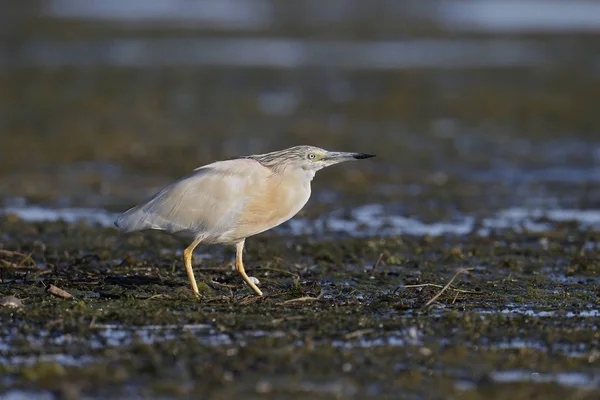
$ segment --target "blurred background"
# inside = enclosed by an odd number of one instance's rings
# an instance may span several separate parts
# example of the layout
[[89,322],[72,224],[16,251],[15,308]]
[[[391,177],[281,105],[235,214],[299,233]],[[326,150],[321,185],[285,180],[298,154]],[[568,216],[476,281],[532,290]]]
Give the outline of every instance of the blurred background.
[[600,2],[579,0],[295,0],[41,0],[1,2],[0,28],[0,204],[13,211],[39,205],[50,209],[77,207],[120,211],[144,199],[163,185],[201,165],[231,156],[272,151],[299,144],[311,144],[328,149],[377,153],[377,159],[331,168],[319,174],[314,183],[314,196],[303,215],[309,217],[377,204],[381,214],[410,216],[421,221],[447,221],[466,216],[483,217],[493,212],[515,208],[580,210],[600,208]]

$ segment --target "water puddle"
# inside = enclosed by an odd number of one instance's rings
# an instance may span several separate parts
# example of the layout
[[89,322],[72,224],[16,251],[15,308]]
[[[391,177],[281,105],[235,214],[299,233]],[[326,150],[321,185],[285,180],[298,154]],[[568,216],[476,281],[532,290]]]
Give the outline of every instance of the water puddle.
[[[353,336],[353,333],[348,334],[346,339],[342,340],[331,340],[331,346],[346,349],[360,348],[389,347],[387,346],[395,347],[418,346],[422,345],[422,335],[417,328],[413,327],[405,331],[388,332],[385,336],[372,338],[371,337],[360,337],[356,339],[352,339],[348,336]],[[357,334],[361,334],[360,330]],[[367,336],[369,332],[365,332]]]
[[[203,345],[213,347],[243,343],[249,340],[265,337],[274,338],[286,336],[283,331],[270,331],[254,330],[231,333],[225,333],[208,324],[193,324],[180,326],[174,325],[152,325],[129,327],[118,325],[109,325],[103,324],[94,326],[94,334],[90,337],[81,337],[67,334],[59,335],[52,335],[47,331],[41,331],[34,335],[27,335],[26,338],[31,348],[45,348],[49,346],[71,346],[82,345],[93,350],[99,350],[129,345],[135,343],[153,344],[164,341],[173,340],[190,334]],[[47,355],[30,357],[0,357],[0,363],[11,361],[22,363],[28,363],[46,357],[50,360],[61,360],[68,364],[82,362],[81,358],[60,354]],[[5,336],[0,338],[0,352],[11,352],[11,339],[18,337],[17,332],[10,332]]]
[[439,11],[446,26],[452,29],[478,31],[505,32],[559,32],[573,30],[596,31],[600,29],[600,21],[596,16],[600,14],[600,4],[589,1],[577,1],[561,2],[546,0],[479,0],[475,2],[467,0],[444,0],[439,3]]
[[600,376],[576,372],[565,372],[552,374],[548,373],[541,373],[525,370],[507,370],[505,371],[496,371],[491,374],[491,379],[497,382],[507,383],[520,382],[543,383],[556,383],[563,386],[567,386],[585,388],[598,388],[600,385]]
[[551,351],[554,353],[560,353],[569,357],[584,357],[590,353],[590,345],[587,343],[553,343],[549,345],[543,342],[534,340],[528,340],[516,338],[513,338],[508,340],[492,343],[486,348],[495,349],[501,349],[505,350],[510,349],[528,349],[543,352]]
[[600,309],[592,309],[580,310],[576,312],[572,311],[556,310],[537,310],[516,306],[514,307],[506,308],[499,310],[489,310],[479,311],[482,313],[497,313],[499,312],[505,314],[516,314],[540,318],[554,317],[569,318],[595,318],[600,317]]
[[53,400],[57,398],[53,393],[49,392],[36,391],[16,390],[11,390],[1,395],[0,396],[0,400]]
[[477,171],[469,171],[468,175],[468,179],[480,182],[504,182],[508,184],[521,184],[525,183],[529,184],[550,183],[581,184],[587,184],[600,183],[600,167],[594,167],[587,168],[579,167],[557,166],[553,167],[534,169],[527,169],[512,167],[508,167]]
[[[235,356],[241,347],[246,346],[254,340],[262,338],[285,338],[291,334],[281,331],[271,331],[255,330],[223,333],[210,324],[168,325],[153,325],[128,327],[117,324],[101,324],[93,326],[93,334],[85,338],[68,335],[51,335],[46,331],[42,331],[34,336],[26,336],[30,348],[47,348],[52,345],[75,349],[77,344],[91,350],[104,350],[110,348],[117,348],[137,343],[154,344],[169,340],[179,340],[190,337],[208,347],[225,347],[227,356]],[[403,330],[387,332],[382,336],[374,329],[365,329],[348,333],[341,339],[327,339],[311,343],[326,345],[346,350],[388,347],[418,348],[422,354],[431,354],[431,350],[424,346],[424,333],[414,326]],[[553,374],[546,374],[523,370],[493,371],[490,379],[500,382],[526,382],[541,383],[554,382],[560,385],[578,387],[597,387],[600,382],[599,376],[576,372],[569,372]],[[4,355],[0,356],[0,365],[32,365],[42,362],[51,362],[66,366],[80,366],[99,361],[101,356],[79,355],[72,355],[60,350],[53,354],[31,355],[11,355],[10,341],[0,337],[0,348]],[[515,338],[509,340],[492,342],[482,345],[482,348],[506,350],[517,349],[530,349],[543,352],[549,351],[548,346],[538,341]],[[559,344],[551,344],[551,350],[561,352],[570,357],[585,357],[589,352],[590,345],[586,343],[577,343]],[[476,384],[467,379],[458,379],[455,386],[462,390],[472,390]],[[257,385],[257,390],[271,390],[273,386],[277,386],[277,381],[266,380]],[[295,332],[293,343],[299,347],[307,345]],[[326,390],[307,383],[306,390],[311,392]],[[354,368],[350,362],[341,366],[346,373]],[[450,339],[443,339],[439,344],[443,346],[454,344]],[[13,398],[21,398],[26,393],[14,392]],[[598,310],[594,310],[588,316],[598,316]],[[16,333],[12,332],[9,336],[16,337]]]
[[449,0],[411,7],[411,13],[406,13],[406,7],[387,6],[384,13],[362,13],[363,7],[338,2],[327,7],[302,6],[291,8],[280,2],[265,0],[242,2],[219,0],[196,2],[177,0],[170,2],[147,1],[143,3],[112,0],[90,3],[71,0],[51,0],[39,9],[37,18],[105,22],[126,25],[129,30],[144,27],[200,28],[235,33],[241,29],[264,33],[260,38],[237,37],[211,38],[178,37],[172,38],[115,38],[108,40],[62,42],[45,40],[32,40],[15,50],[2,64],[13,67],[26,66],[126,66],[133,67],[181,65],[200,65],[238,67],[265,67],[283,69],[293,69],[301,67],[319,67],[370,70],[396,70],[405,68],[445,66],[449,68],[534,66],[554,60],[545,47],[533,40],[484,38],[472,39],[421,39],[398,41],[356,41],[308,40],[273,37],[273,28],[279,26],[283,14],[292,26],[299,23],[307,25],[330,23],[352,25],[358,23],[369,24],[396,23],[412,18],[426,20],[450,31],[459,30],[508,32],[517,31],[600,31],[599,5],[588,1],[574,1],[562,5],[554,1],[505,2],[501,0],[471,1]]
[[[205,0],[197,2],[192,2],[185,0],[177,0],[163,1],[149,0],[141,2],[133,1],[107,0],[100,2],[83,2],[76,0],[51,0],[43,3],[42,13],[50,17],[86,20],[109,21],[118,23],[147,22],[164,27],[208,27],[214,29],[258,29],[268,27],[274,17],[273,10],[265,0],[247,0],[243,2],[228,0]],[[139,25],[131,24],[133,28]]]
[[[499,383],[555,383],[562,386],[586,389],[594,389],[599,387],[600,383],[600,378],[596,375],[577,372],[566,372],[550,374],[551,373],[541,373],[524,370],[507,370],[505,371],[495,371],[490,374],[491,379]],[[456,389],[467,391],[476,389],[477,383],[467,379],[460,379],[455,382]]]
[[[380,236],[406,234],[419,236],[426,235],[436,236],[445,235],[465,235],[475,230],[476,218],[467,215],[453,220],[430,223],[425,223],[416,218],[400,216],[388,213],[384,205],[376,204],[369,204],[354,209],[346,215],[336,212],[314,220],[295,218],[285,223],[278,229],[284,233],[292,235],[347,234],[354,236]],[[583,229],[591,228],[600,230],[600,210],[554,209],[531,209],[514,207],[500,211],[480,221],[481,226],[476,232],[481,235],[488,235],[495,230],[513,229],[518,231],[527,230],[533,232],[538,232],[552,229],[552,223],[575,222]],[[63,221],[70,223],[84,221],[106,227],[112,227],[114,221],[119,215],[102,209],[72,208],[47,208],[35,206],[24,206],[22,207],[7,207],[1,210],[3,214],[14,215],[28,222]]]
[[60,353],[56,354],[47,354],[36,356],[0,356],[0,365],[9,365],[13,366],[20,365],[33,365],[39,363],[57,363],[64,366],[79,366],[93,362],[97,358],[89,356],[74,356],[69,354]]
[[[474,217],[468,215],[451,221],[428,223],[424,223],[415,218],[387,214],[383,205],[374,204],[360,207],[352,210],[349,217],[344,218],[331,215],[312,221],[297,219],[290,220],[285,226],[291,234],[297,235],[308,234],[317,234],[325,232],[340,233],[350,233],[354,236],[380,236],[406,234],[419,236],[426,235],[436,236],[445,235],[463,235],[468,234],[474,230],[476,221]],[[480,235],[485,236],[496,230],[513,229],[517,231],[524,231],[538,232],[552,229],[552,223],[569,222],[576,222],[583,228],[600,228],[600,210],[538,209],[516,208],[510,208],[498,212],[491,216],[481,220],[481,227],[476,231]]]
[[61,67],[110,66],[139,68],[151,65],[167,67],[181,65],[242,67],[247,68],[257,67],[283,69],[293,69],[311,67],[321,67],[360,70],[394,70],[421,67],[437,67],[443,64],[446,68],[535,66],[547,63],[542,47],[532,41],[501,39],[448,40],[420,39],[400,41],[366,41],[362,42],[309,40],[278,38],[225,38],[160,38],[156,39],[116,39],[108,41],[80,42],[74,41],[69,43],[46,41],[34,41],[24,44],[16,56],[5,59],[0,65],[13,68],[28,66]]
[[86,208],[50,208],[35,206],[26,206],[18,207],[14,206],[1,209],[0,213],[7,215],[16,215],[21,219],[28,222],[49,222],[62,221],[70,223],[76,223],[82,221],[106,227],[110,226],[114,226],[114,222],[119,214],[110,213],[102,209]]
[[[351,23],[360,20],[367,21],[375,15],[385,20],[403,18],[409,16],[443,24],[448,29],[478,31],[511,32],[518,31],[546,31],[559,32],[567,30],[600,30],[600,22],[596,16],[600,14],[600,5],[590,1],[571,0],[567,3],[548,0],[480,0],[476,2],[466,0],[446,0],[433,2],[428,6],[415,1],[403,6],[387,6],[383,14],[364,13],[358,1],[335,2],[324,6],[315,7],[311,1],[302,8],[293,7],[294,13],[289,9],[284,15],[298,19],[306,19],[305,23],[342,22]],[[192,2],[185,0],[130,2],[107,0],[100,2],[83,2],[75,0],[51,0],[44,3],[42,13],[49,17],[129,23],[134,28],[141,22],[150,22],[165,27],[209,27],[213,29],[235,30],[239,29],[264,30],[270,28],[281,15],[282,3],[266,0],[246,0],[242,2],[227,0],[204,0],[200,2]]]
[[136,341],[147,344],[151,344],[162,341],[175,339],[186,333],[190,333],[197,339],[204,344],[211,347],[223,345],[228,345],[233,343],[233,338],[229,335],[219,331],[211,325],[205,324],[194,324],[181,326],[171,325],[151,325],[127,328],[120,325],[101,325],[95,326],[96,330],[96,334],[92,344],[97,348],[115,347],[130,344]]
[[[211,325],[199,324],[178,326],[174,325],[151,325],[131,327],[126,327],[118,324],[112,325],[94,325],[94,335],[84,338],[71,335],[51,335],[46,331],[40,331],[37,335],[27,335],[27,341],[32,348],[44,348],[50,346],[67,346],[84,345],[92,350],[101,350],[130,345],[134,343],[155,344],[163,341],[174,340],[190,334],[202,344],[210,347],[229,346],[243,346],[249,341],[261,338],[281,338],[286,336],[285,332],[277,330],[272,331],[254,330],[223,333]],[[353,332],[346,335],[345,339],[335,339],[327,342],[332,346],[345,349],[390,346],[397,347],[422,345],[422,334],[413,326],[405,331],[388,332],[385,336],[369,337],[371,330]],[[38,362],[57,362],[64,365],[79,365],[95,360],[88,356],[78,357],[67,354],[58,353],[30,356],[0,356],[0,364],[32,364]],[[0,338],[0,349],[5,353],[9,353],[11,349],[10,339],[18,336],[13,332],[6,337]],[[305,344],[300,338],[296,343],[299,347]]]

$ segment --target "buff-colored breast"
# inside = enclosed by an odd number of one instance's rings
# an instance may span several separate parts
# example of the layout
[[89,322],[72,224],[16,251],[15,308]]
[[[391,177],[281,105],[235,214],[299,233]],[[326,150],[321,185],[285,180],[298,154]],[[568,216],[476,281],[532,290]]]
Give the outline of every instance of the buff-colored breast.
[[248,194],[248,199],[243,208],[237,226],[236,233],[239,238],[247,237],[273,228],[288,220],[298,213],[310,198],[310,182],[300,174],[285,173],[279,174],[275,173],[255,187],[251,188]]

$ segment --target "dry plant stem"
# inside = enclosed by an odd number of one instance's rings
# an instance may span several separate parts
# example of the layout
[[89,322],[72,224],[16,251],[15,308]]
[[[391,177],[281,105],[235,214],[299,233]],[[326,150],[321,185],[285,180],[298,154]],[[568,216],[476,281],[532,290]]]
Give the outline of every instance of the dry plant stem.
[[375,263],[372,269],[372,272],[374,272],[380,263],[384,254],[382,253],[381,252]]
[[19,256],[24,258],[29,257],[25,254],[20,252],[3,249],[0,249],[0,254],[5,254],[11,256]]
[[37,263],[32,259],[31,254],[25,254],[20,252],[2,249],[0,249],[0,254],[2,254],[13,257],[16,256],[20,257],[21,259],[18,263],[18,264],[11,263],[5,260],[0,260],[7,264],[7,266],[10,266],[14,268],[20,268],[27,261],[29,261],[31,265],[32,266],[37,268]]
[[0,261],[5,267],[10,268],[17,269],[21,266],[15,263],[9,262],[5,260],[0,259]]
[[475,268],[465,268],[457,271],[455,274],[443,288],[432,298],[425,304],[425,308],[431,304],[436,300],[449,288],[452,283],[457,277],[459,275],[466,272],[473,270]]
[[[438,284],[426,283],[424,284],[418,284],[404,285],[397,287],[400,288],[413,288],[426,287],[430,287],[443,288],[443,286]],[[469,290],[460,289],[454,288],[448,288],[451,290],[461,293],[466,293],[475,294],[480,292]]]
[[453,305],[456,301],[459,295],[459,291],[458,293],[457,291],[453,299],[452,303]]
[[304,302],[316,301],[320,300],[320,299],[316,297],[306,296],[304,297],[303,297],[287,300],[281,303],[281,304],[285,305],[288,304]]
[[304,302],[317,301],[321,300],[323,296],[323,292],[321,292],[317,297],[307,296],[297,298],[293,299],[287,300],[281,303],[282,305],[291,304],[299,302]]
[[368,328],[370,329],[363,329],[355,331],[349,333],[344,336],[345,339],[349,339],[358,338],[363,336],[367,334],[375,332],[375,329]]

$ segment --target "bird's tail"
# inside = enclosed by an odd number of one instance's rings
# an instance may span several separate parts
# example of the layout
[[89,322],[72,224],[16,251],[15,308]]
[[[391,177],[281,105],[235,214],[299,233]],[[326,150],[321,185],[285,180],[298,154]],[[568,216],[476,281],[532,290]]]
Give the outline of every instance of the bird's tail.
[[144,217],[145,213],[137,207],[135,207],[130,209],[118,217],[114,224],[117,228],[123,232],[131,232],[145,230],[151,228]]

